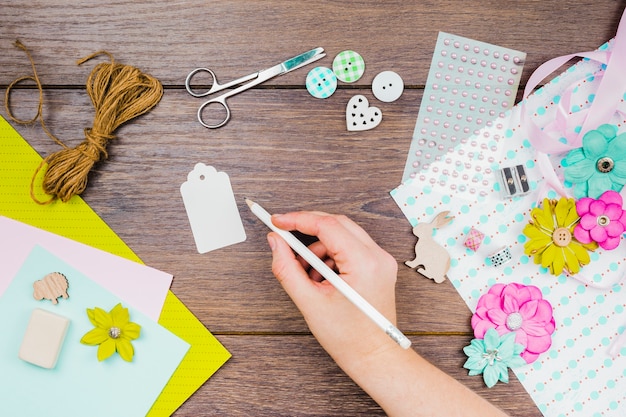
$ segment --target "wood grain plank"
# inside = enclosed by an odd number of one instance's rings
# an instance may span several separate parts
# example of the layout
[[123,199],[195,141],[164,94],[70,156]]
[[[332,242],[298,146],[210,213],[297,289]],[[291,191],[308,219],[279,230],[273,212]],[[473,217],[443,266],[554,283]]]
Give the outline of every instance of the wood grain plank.
[[[344,108],[350,96],[343,90],[327,101],[320,102],[297,90],[258,90],[233,99],[233,120],[224,128],[214,131],[203,128],[195,120],[195,106],[199,103],[181,90],[168,90],[156,110],[120,128],[118,138],[109,144],[109,161],[99,164],[91,176],[84,198],[91,206],[147,264],[175,275],[172,289],[209,328],[217,332],[303,332],[307,330],[298,312],[272,276],[270,269],[270,256],[265,239],[267,230],[244,206],[242,196],[252,196],[273,212],[303,209],[313,209],[346,214],[363,226],[379,244],[399,260],[398,292],[399,324],[406,332],[469,332],[469,311],[450,284],[437,285],[404,266],[403,262],[412,257],[415,240],[409,225],[388,192],[399,184],[420,96],[418,91],[407,91],[399,101],[385,106],[384,122],[374,130],[362,133],[345,131]],[[179,189],[196,162],[203,162],[229,174],[248,236],[244,243],[204,255],[196,253]],[[90,125],[89,102],[81,91],[46,91],[45,113],[51,131],[76,146],[83,128]],[[16,126],[25,138],[44,156],[59,148],[42,133],[40,126]],[[35,94],[26,93],[16,101],[22,114],[32,105]],[[446,317],[445,324],[432,317],[439,310]]]
[[[0,69],[0,85],[6,85],[19,76],[31,71],[23,53],[11,44],[18,37],[32,50],[43,82],[50,85],[83,85],[92,65],[76,67],[75,60],[99,50],[109,50],[121,62],[136,66],[160,79],[164,84],[181,86],[188,71],[199,66],[211,66],[225,81],[275,64],[288,57],[318,46],[325,47],[329,56],[319,64],[329,66],[336,53],[350,48],[362,53],[367,65],[366,75],[358,83],[367,86],[378,72],[391,69],[399,73],[409,86],[424,85],[438,31],[443,31],[526,52],[528,56],[524,79],[541,63],[554,56],[595,49],[614,35],[625,2],[609,0],[596,1],[590,0],[579,1],[574,5],[560,1],[501,2],[497,0],[435,1],[408,2],[403,0],[344,2],[320,1],[312,4],[281,0],[251,2],[243,0],[183,1],[116,1],[103,4],[91,1],[43,0],[18,3],[4,0],[0,3],[2,65]],[[272,81],[272,85],[301,85],[307,73],[304,69]]]
[[[385,416],[384,412],[355,384],[342,372],[311,336],[221,336],[220,339],[233,354],[232,358],[186,403],[174,415],[178,417],[240,416],[270,417],[291,416]],[[469,377],[462,367],[464,357],[461,348],[469,343],[470,338],[461,336],[446,337],[438,336],[410,337],[416,350],[428,360],[511,415],[518,417],[538,417],[542,415],[511,371],[509,384],[500,383],[490,389],[486,388],[480,377]]]
[[[82,141],[82,130],[92,124],[93,110],[84,89],[85,80],[98,59],[78,67],[75,59],[105,48],[121,62],[133,65],[159,78],[166,86],[164,98],[154,111],[123,126],[109,149],[109,158],[92,172],[85,200],[147,264],[175,275],[172,290],[234,355],[175,415],[179,416],[308,416],[385,415],[379,407],[342,373],[312,337],[298,311],[270,273],[270,255],[265,240],[266,228],[246,210],[241,197],[252,196],[273,212],[302,209],[315,209],[348,214],[399,261],[397,292],[398,326],[412,338],[416,350],[436,365],[517,417],[541,415],[517,379],[487,390],[480,379],[466,376],[461,348],[471,340],[470,312],[449,282],[439,285],[420,277],[402,264],[412,256],[415,239],[405,218],[388,194],[400,181],[438,30],[528,52],[522,83],[538,65],[557,55],[594,49],[613,36],[626,1],[582,0],[574,4],[558,1],[449,0],[410,2],[400,0],[347,2],[319,1],[314,4],[282,0],[255,2],[240,0],[139,1],[119,0],[106,3],[87,1],[35,0],[24,3],[0,0],[0,88],[31,71],[26,56],[11,44],[19,37],[31,50],[45,88],[44,116],[51,129],[71,147]],[[362,53],[368,70],[357,84],[341,84],[336,95],[324,101],[311,98],[303,87],[306,69],[285,75],[230,101],[234,120],[216,132],[203,129],[194,118],[200,100],[191,98],[183,89],[184,76],[196,66],[211,66],[224,81],[270,66],[285,58],[316,46],[323,46],[329,55],[316,65],[331,66],[333,56],[348,48]],[[196,162],[205,162],[230,175],[249,239],[244,243],[204,255],[197,255],[178,188]],[[383,123],[372,131],[356,133],[345,130],[345,104],[356,93],[371,97],[371,81],[378,72],[392,69],[402,76],[408,89],[398,102],[381,104]],[[16,116],[30,119],[36,106],[36,90],[23,85],[11,95]],[[43,156],[58,149],[36,125],[16,128]]]

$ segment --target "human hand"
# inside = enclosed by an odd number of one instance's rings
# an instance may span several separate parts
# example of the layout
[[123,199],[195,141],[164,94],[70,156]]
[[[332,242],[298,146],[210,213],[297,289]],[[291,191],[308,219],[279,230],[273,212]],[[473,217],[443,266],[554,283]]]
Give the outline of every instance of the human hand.
[[[395,344],[387,335],[303,260],[295,255],[285,241],[277,234],[272,232],[267,237],[273,253],[272,271],[302,313],[311,331],[326,350],[343,368],[350,362],[369,355],[377,350],[389,348]],[[308,247],[364,298],[394,324],[396,320],[395,287],[397,268],[396,260],[377,245],[363,229],[347,217],[317,212],[298,212],[272,216],[273,225],[285,230],[294,230],[319,238]]]
[[[321,344],[342,369],[378,403],[389,416],[492,416],[505,417],[503,413],[418,355],[414,350],[401,348],[344,296],[294,253],[278,233],[270,232],[267,237],[273,254],[272,271],[302,313],[310,329]],[[346,217],[317,212],[298,212],[272,216],[273,225],[285,230],[295,230],[319,238],[309,248],[365,299],[394,324],[396,320],[395,291],[397,264],[394,258],[376,244],[364,230]]]

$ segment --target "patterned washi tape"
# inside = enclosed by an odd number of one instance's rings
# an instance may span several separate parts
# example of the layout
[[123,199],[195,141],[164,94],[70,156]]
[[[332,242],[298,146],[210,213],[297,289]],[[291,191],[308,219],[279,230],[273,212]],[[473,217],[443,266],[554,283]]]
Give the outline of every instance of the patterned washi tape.
[[363,59],[359,53],[349,50],[340,53],[333,59],[333,71],[339,80],[348,83],[356,82],[357,80],[361,78],[365,70],[365,64]]
[[335,91],[337,87],[337,78],[332,70],[326,67],[314,67],[308,74],[306,80],[306,87],[309,93],[315,98],[324,99],[330,97]]
[[499,267],[511,261],[512,257],[509,247],[505,246],[488,257],[492,265],[496,267]]

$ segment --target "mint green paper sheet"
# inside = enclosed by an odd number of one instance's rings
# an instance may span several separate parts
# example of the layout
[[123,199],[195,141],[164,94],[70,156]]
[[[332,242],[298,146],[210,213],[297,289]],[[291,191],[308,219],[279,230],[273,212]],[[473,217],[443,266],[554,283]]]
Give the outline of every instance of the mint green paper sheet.
[[[32,416],[61,417],[75,416],[108,417],[114,416],[137,417],[146,415],[189,349],[189,344],[129,305],[130,320],[141,325],[141,336],[133,342],[135,354],[132,362],[126,362],[117,354],[102,362],[97,361],[97,346],[82,345],[80,340],[84,334],[93,328],[86,314],[86,308],[99,307],[109,312],[120,300],[84,275],[39,246],[35,246],[0,300],[0,416]],[[71,322],[55,369],[44,369],[18,359],[18,351],[31,314],[34,308],[41,308],[69,318]],[[58,304],[54,305],[48,300],[36,301],[33,296],[33,282],[52,272],[61,272],[68,278],[68,299],[60,298]]]

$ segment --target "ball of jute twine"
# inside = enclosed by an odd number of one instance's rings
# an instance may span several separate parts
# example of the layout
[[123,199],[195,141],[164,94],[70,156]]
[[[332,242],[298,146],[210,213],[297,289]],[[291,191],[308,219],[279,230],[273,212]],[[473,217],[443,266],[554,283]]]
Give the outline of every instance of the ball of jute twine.
[[[15,122],[21,124],[30,124],[38,120],[46,134],[63,148],[44,158],[32,177],[30,188],[31,198],[39,204],[49,204],[57,198],[66,203],[72,196],[81,194],[87,186],[89,172],[97,162],[107,158],[107,143],[115,138],[114,132],[122,124],[149,111],[159,102],[163,94],[162,84],[155,78],[143,73],[135,67],[116,63],[112,55],[105,51],[99,51],[77,61],[77,66],[97,56],[104,55],[109,56],[110,62],[96,65],[89,76],[86,85],[87,92],[95,109],[93,127],[84,129],[85,140],[74,148],[70,148],[52,134],[45,124],[42,114],[43,102],[43,89],[35,67],[34,61],[28,49],[18,40],[14,44],[26,53],[31,63],[33,74],[16,79],[8,86],[5,95],[5,106],[9,117]],[[35,117],[29,120],[15,118],[10,109],[10,94],[16,85],[27,80],[34,81],[39,92],[38,108]],[[45,168],[42,185],[43,191],[52,197],[41,202],[34,194],[35,179],[40,171]]]

